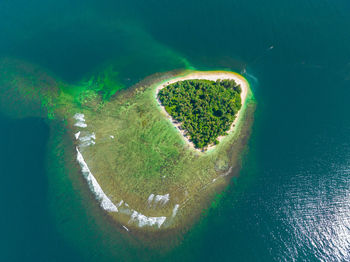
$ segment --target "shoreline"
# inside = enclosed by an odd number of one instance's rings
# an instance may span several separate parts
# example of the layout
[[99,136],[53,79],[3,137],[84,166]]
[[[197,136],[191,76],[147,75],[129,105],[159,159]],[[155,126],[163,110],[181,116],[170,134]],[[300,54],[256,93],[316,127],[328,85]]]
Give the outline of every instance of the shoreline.
[[195,79],[199,79],[215,81],[219,79],[231,79],[235,81],[241,88],[241,108],[236,115],[236,117],[226,135],[217,137],[217,140],[221,143],[223,139],[236,130],[237,123],[241,115],[242,110],[245,105],[249,88],[249,84],[247,80],[241,75],[237,73],[229,71],[192,71],[184,74],[167,80],[157,85],[155,92],[155,97],[159,106],[160,106],[162,113],[164,114],[180,133],[183,139],[188,146],[192,149],[198,152],[205,153],[212,150],[216,148],[217,145],[208,145],[206,149],[202,150],[195,147],[192,141],[188,137],[185,130],[181,128],[181,124],[172,118],[165,109],[158,97],[159,91],[167,86],[176,82],[187,80]]

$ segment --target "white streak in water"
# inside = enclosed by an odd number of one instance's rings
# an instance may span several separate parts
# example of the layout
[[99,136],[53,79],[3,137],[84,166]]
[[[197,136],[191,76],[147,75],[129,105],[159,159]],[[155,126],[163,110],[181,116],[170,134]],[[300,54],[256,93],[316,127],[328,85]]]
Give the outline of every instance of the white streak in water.
[[153,204],[154,206],[158,204],[159,204],[163,206],[170,201],[168,200],[170,199],[169,194],[163,195],[157,195],[155,196],[154,194],[150,194],[147,201],[149,205],[151,205]]
[[148,217],[142,214],[137,212],[138,211],[133,211],[133,212],[129,221],[130,222],[128,223],[133,222],[137,223],[139,227],[148,226],[152,226],[157,225],[159,229],[160,227],[164,222],[166,219],[166,217]]
[[128,224],[135,224],[139,227],[150,226],[158,226],[159,229],[165,221],[166,217],[165,216],[155,217],[148,217],[137,211],[133,209],[129,208],[128,204],[122,200],[117,205],[118,210],[119,209],[118,213],[119,212],[123,214],[130,215],[130,218]]
[[156,204],[159,203],[162,205],[165,205],[169,200],[169,194],[165,194],[167,195],[156,195],[154,199],[154,201]]
[[83,128],[87,127],[87,124],[83,122],[77,122],[73,125],[75,126]]
[[158,204],[165,205],[169,200],[170,199],[169,194],[161,195],[156,195],[152,194],[148,197],[148,201],[147,199],[149,205],[156,205]]
[[230,167],[228,171],[221,175],[216,178],[215,178],[211,181],[214,182],[219,178],[227,176],[231,173],[232,169],[232,167]]
[[151,194],[148,199],[149,206],[151,204],[154,198],[154,194]]
[[[131,215],[129,223],[136,223],[139,227],[148,226],[158,226],[159,229],[166,219],[166,216],[158,217],[148,217],[134,210],[129,208],[129,205],[122,200],[116,205],[108,198],[89,169],[81,153],[76,146],[77,156],[77,160],[81,167],[82,173],[88,183],[90,189],[94,194],[96,199],[99,201],[100,205],[104,210],[112,212],[118,212],[120,207],[120,212]],[[81,142],[79,146],[80,147],[88,146],[95,143],[96,137],[94,133],[82,136],[80,131],[75,134],[75,138]],[[152,193],[148,200],[150,204],[153,200],[155,204],[159,203],[165,205],[169,200],[169,194],[163,195],[159,195],[155,196]],[[76,113],[73,118],[77,121],[74,125],[83,128],[87,127],[85,120],[84,114]],[[128,227],[122,226],[125,230],[129,231]],[[111,135],[110,138],[114,139],[114,136]],[[123,204],[126,208],[126,209],[122,207]]]
[[91,133],[93,134],[89,134],[83,137],[80,137],[79,140],[83,142],[93,140],[97,139],[96,138],[95,133]]
[[95,143],[92,139],[91,141],[87,141],[79,144],[79,148],[86,147],[92,145],[96,144]]
[[83,147],[84,147],[88,146],[93,145],[95,144],[95,140],[96,138],[95,133],[90,133],[92,134],[88,134],[82,137],[82,136],[79,137],[79,141],[81,141],[80,145],[78,146]]
[[80,131],[75,134],[75,138],[78,139],[80,135],[81,132]]
[[84,114],[80,113],[76,113],[73,117],[74,119],[78,121],[85,122],[85,118]]
[[173,219],[176,215],[179,207],[179,204],[176,204],[173,209],[172,213],[172,217]]
[[73,117],[77,122],[73,125],[75,126],[84,128],[88,126],[87,125],[85,122],[85,118],[84,114],[78,113],[76,113]]
[[81,167],[82,172],[88,183],[90,189],[94,194],[97,200],[99,201],[102,208],[107,211],[114,212],[118,212],[118,209],[102,190],[102,189],[95,178],[92,174],[87,165],[82,155],[76,146],[77,156],[77,160]]

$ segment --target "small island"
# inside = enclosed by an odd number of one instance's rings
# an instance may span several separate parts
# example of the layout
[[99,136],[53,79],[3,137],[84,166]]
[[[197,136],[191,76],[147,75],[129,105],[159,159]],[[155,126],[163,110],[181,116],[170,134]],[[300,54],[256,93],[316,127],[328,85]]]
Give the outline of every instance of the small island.
[[232,79],[216,80],[218,81],[192,79],[176,82],[167,86],[158,92],[158,97],[168,114],[180,123],[182,129],[186,130],[190,141],[192,141],[195,147],[204,150],[204,148],[211,144],[219,144],[217,137],[227,135],[226,131],[229,130],[237,114],[241,107],[241,87]]
[[[72,85],[55,78],[43,69],[21,61],[8,59],[0,61],[0,72],[7,76],[0,80],[3,92],[0,100],[16,101],[16,103],[0,103],[1,111],[15,117],[33,116],[47,119],[52,131],[49,148],[52,155],[47,166],[57,165],[50,177],[54,183],[59,183],[64,177],[66,186],[72,185],[78,189],[73,192],[82,198],[88,214],[96,219],[106,219],[100,212],[116,223],[118,230],[127,235],[138,236],[150,245],[162,243],[162,239],[177,239],[177,234],[181,235],[189,229],[212,204],[212,200],[226,187],[232,176],[238,175],[241,163],[241,155],[249,138],[255,107],[254,99],[247,80],[239,74],[228,71],[210,71],[178,70],[152,75],[126,89],[122,89],[112,73],[107,70],[97,72],[88,80]],[[65,194],[65,186],[58,188],[60,194]]]

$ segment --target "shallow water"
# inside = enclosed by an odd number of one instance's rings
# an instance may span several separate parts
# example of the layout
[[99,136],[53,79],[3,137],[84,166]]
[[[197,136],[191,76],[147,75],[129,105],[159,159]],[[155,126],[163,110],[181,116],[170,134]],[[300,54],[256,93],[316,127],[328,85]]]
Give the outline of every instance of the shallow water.
[[[75,82],[104,65],[113,64],[119,74],[120,81],[128,86],[153,73],[189,66],[201,69],[231,69],[239,72],[245,68],[258,103],[252,134],[239,178],[233,180],[226,192],[196,225],[185,235],[181,245],[170,251],[150,250],[116,230],[103,214],[88,191],[80,193],[73,174],[60,173],[59,166],[48,167],[46,159],[51,151],[47,147],[50,132],[46,122],[36,119],[13,120],[1,115],[0,142],[0,161],[2,185],[0,227],[3,236],[0,242],[0,252],[3,261],[244,261],[350,261],[350,227],[349,130],[350,66],[349,1],[302,1],[220,1],[181,1],[171,2],[147,1],[112,2],[80,1],[72,4],[67,1],[36,1],[30,4],[25,1],[1,1],[0,6],[0,55],[20,58],[40,65],[66,81]],[[51,175],[53,169],[57,169],[56,176]]]

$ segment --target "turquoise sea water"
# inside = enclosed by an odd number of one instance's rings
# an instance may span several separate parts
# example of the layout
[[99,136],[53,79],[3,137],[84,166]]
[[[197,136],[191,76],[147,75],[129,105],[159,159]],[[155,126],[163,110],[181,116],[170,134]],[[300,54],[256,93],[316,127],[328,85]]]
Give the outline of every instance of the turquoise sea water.
[[192,66],[198,69],[230,69],[239,72],[246,68],[246,76],[251,83],[257,102],[257,109],[251,138],[244,156],[243,166],[238,179],[234,179],[216,207],[212,209],[185,235],[180,246],[166,252],[148,249],[136,240],[132,242],[115,230],[88,192],[78,192],[79,174],[58,173],[60,163],[48,166],[48,159],[62,156],[49,144],[50,130],[44,119],[10,119],[4,115],[0,115],[0,172],[1,178],[0,261],[350,261],[350,119],[348,115],[350,111],[350,3],[346,1],[315,0],[277,1],[128,1],[23,1],[0,1],[0,56],[18,58],[28,62],[38,64],[60,78],[73,83],[106,65],[113,65],[123,83],[128,86],[153,73]]

